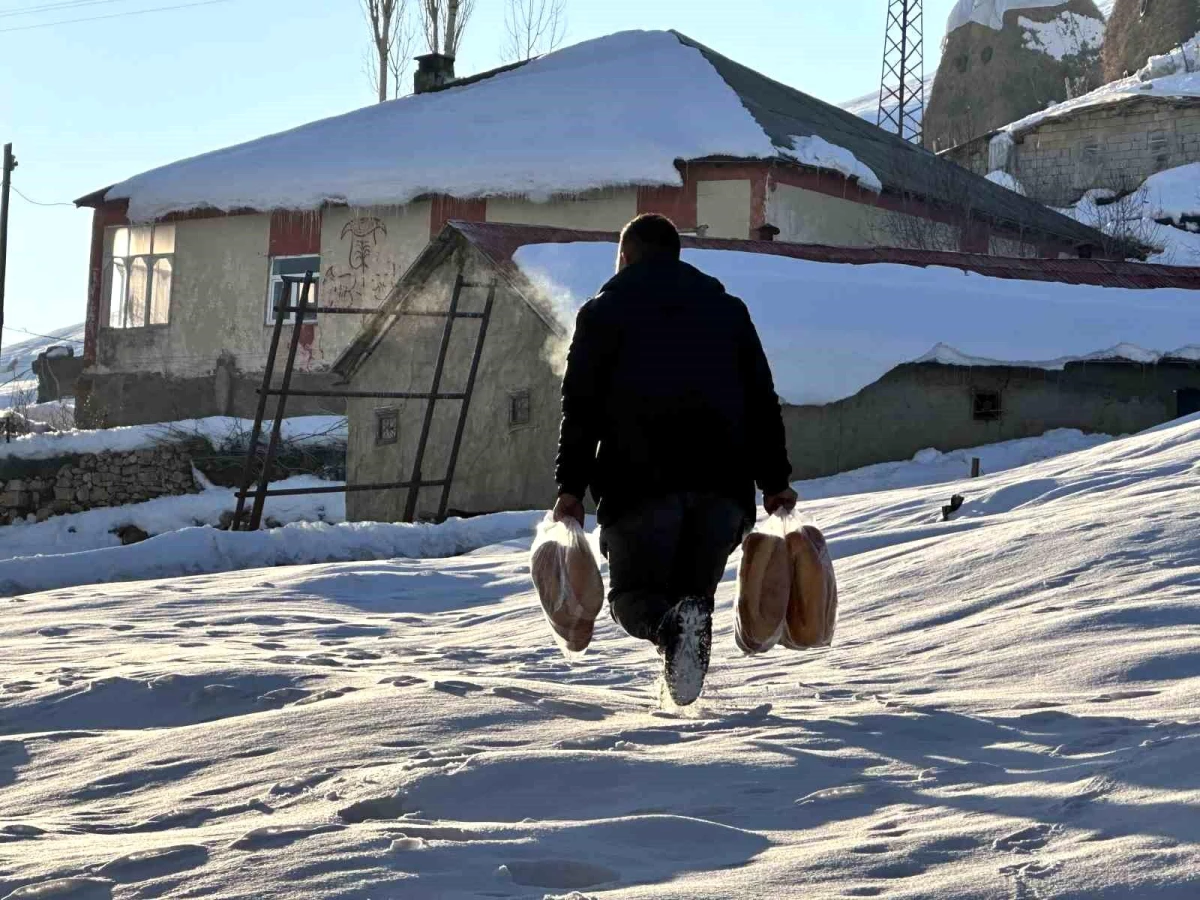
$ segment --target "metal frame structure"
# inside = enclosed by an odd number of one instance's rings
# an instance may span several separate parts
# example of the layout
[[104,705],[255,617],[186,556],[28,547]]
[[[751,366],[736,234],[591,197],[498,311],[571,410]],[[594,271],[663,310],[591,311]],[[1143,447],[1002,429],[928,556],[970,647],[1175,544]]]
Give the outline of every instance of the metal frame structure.
[[877,122],[880,127],[898,134],[902,139],[920,145],[923,137],[924,89],[923,40],[923,19],[922,0],[888,0],[888,8]]
[[[372,314],[378,311],[370,308],[309,306],[308,299],[314,273],[282,276],[285,287],[275,308],[275,320],[242,475],[231,530],[242,530],[246,499],[254,498],[246,530],[257,530],[261,524],[266,497],[373,490],[408,490],[403,521],[413,522],[421,488],[441,488],[437,520],[445,518],[452,483],[496,291],[496,281],[487,284],[467,282],[459,270],[448,307],[445,311],[398,311],[397,315],[442,318],[446,319],[429,392],[405,392],[330,390],[292,390],[291,384],[304,316],[308,314]],[[290,396],[424,400],[426,405],[411,476],[405,481],[294,489],[269,489],[269,478],[278,450],[287,401]],[[435,406],[438,401],[459,401],[461,406],[444,478],[424,481],[422,473]],[[479,327],[465,387],[462,392],[442,392],[441,384],[454,324],[459,319],[479,319]],[[296,314],[279,388],[272,387],[283,326],[289,313]],[[483,312],[463,312],[458,308],[463,289],[488,288]],[[270,436],[256,477],[255,471],[268,397],[278,397]],[[291,305],[292,286],[301,285],[299,304]]]

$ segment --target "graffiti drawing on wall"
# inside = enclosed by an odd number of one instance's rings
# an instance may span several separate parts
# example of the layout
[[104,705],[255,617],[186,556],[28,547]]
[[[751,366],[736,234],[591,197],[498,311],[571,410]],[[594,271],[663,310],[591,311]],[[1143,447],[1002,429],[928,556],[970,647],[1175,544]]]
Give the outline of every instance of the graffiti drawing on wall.
[[341,307],[377,307],[395,283],[400,274],[395,261],[386,259],[380,244],[387,236],[387,225],[382,219],[372,216],[362,216],[351,219],[343,228],[339,237],[347,247],[346,264],[330,264],[323,276],[323,292],[331,305]]

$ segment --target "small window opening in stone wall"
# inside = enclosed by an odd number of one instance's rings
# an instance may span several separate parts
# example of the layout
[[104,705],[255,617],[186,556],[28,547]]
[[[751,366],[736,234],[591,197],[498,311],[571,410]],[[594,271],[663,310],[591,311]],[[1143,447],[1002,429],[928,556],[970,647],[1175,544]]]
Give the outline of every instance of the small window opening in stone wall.
[[969,67],[969,58],[967,54],[961,54],[956,57],[954,62],[955,66],[960,73],[966,73]]
[[986,422],[995,421],[1001,418],[1002,411],[1001,402],[1001,393],[994,391],[974,391],[972,397],[973,420]]
[[529,390],[522,390],[509,394],[509,428],[531,425],[532,416],[531,411],[531,395]]
[[981,59],[984,64],[989,63],[993,57],[994,51],[992,46],[986,46],[981,53]]
[[375,409],[375,442],[377,446],[398,443],[398,409],[394,408]]
[[1170,136],[1165,130],[1149,132],[1148,143],[1150,154],[1154,156],[1157,168],[1161,169],[1167,167],[1170,161]]
[[1099,161],[1100,153],[1100,147],[1099,142],[1095,137],[1085,139],[1080,148],[1080,158],[1085,163],[1094,165]]

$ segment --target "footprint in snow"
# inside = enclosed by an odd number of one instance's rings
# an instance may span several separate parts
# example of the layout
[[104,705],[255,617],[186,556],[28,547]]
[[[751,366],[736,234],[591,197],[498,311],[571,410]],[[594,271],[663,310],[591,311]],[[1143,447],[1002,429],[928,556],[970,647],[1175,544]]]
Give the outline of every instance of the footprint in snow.
[[143,881],[168,876],[204,865],[208,860],[208,849],[199,845],[178,845],[134,852],[114,859],[95,870],[96,874],[119,883]]
[[1009,851],[1020,853],[1030,853],[1045,846],[1053,836],[1061,830],[1061,826],[1045,823],[1037,823],[994,840],[992,846],[994,850]]
[[79,877],[57,879],[26,885],[5,896],[4,900],[111,900],[113,881],[102,878]]
[[258,697],[256,702],[267,705],[282,705],[303,700],[311,695],[312,691],[294,687],[288,687],[270,691]]
[[424,683],[424,679],[416,676],[408,675],[399,675],[397,676],[390,676],[380,679],[379,684],[389,684],[398,688],[411,686]]
[[567,890],[593,887],[619,880],[619,873],[609,868],[584,862],[569,860],[526,860],[510,862],[500,867],[497,873],[500,877],[509,877],[516,885]]
[[482,686],[470,682],[453,680],[435,680],[432,685],[433,689],[441,692],[453,694],[457,696],[464,697],[472,693],[485,690]]
[[1107,703],[1125,700],[1154,696],[1161,692],[1157,690],[1125,690],[1101,694],[1089,699],[1087,702],[1092,703]]
[[404,794],[399,791],[390,795],[359,800],[337,811],[337,815],[344,823],[355,824],[376,820],[389,820],[399,818],[404,811]]
[[308,826],[269,826],[249,831],[231,845],[232,849],[253,851],[283,847],[312,836],[342,830],[344,826],[339,824]]
[[23,840],[36,838],[46,834],[45,830],[36,826],[20,823],[15,823],[0,827],[0,841],[13,840]]
[[303,698],[295,702],[294,706],[301,706],[323,701],[340,698],[346,694],[358,690],[355,686],[344,686],[340,688],[327,689]]
[[49,626],[38,629],[37,634],[44,637],[60,637],[70,634],[69,629],[59,626]]

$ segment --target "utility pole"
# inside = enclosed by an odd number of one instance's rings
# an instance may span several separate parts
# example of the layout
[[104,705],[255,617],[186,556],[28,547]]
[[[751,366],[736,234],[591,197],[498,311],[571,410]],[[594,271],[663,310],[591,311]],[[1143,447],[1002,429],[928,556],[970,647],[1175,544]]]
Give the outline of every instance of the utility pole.
[[0,344],[2,344],[2,333],[3,329],[7,246],[11,175],[17,164],[12,152],[12,144],[8,143],[3,146],[2,181],[0,185]]
[[896,133],[903,139],[919,145],[922,141],[922,124],[924,105],[923,26],[922,0],[889,0],[877,123],[881,128]]

